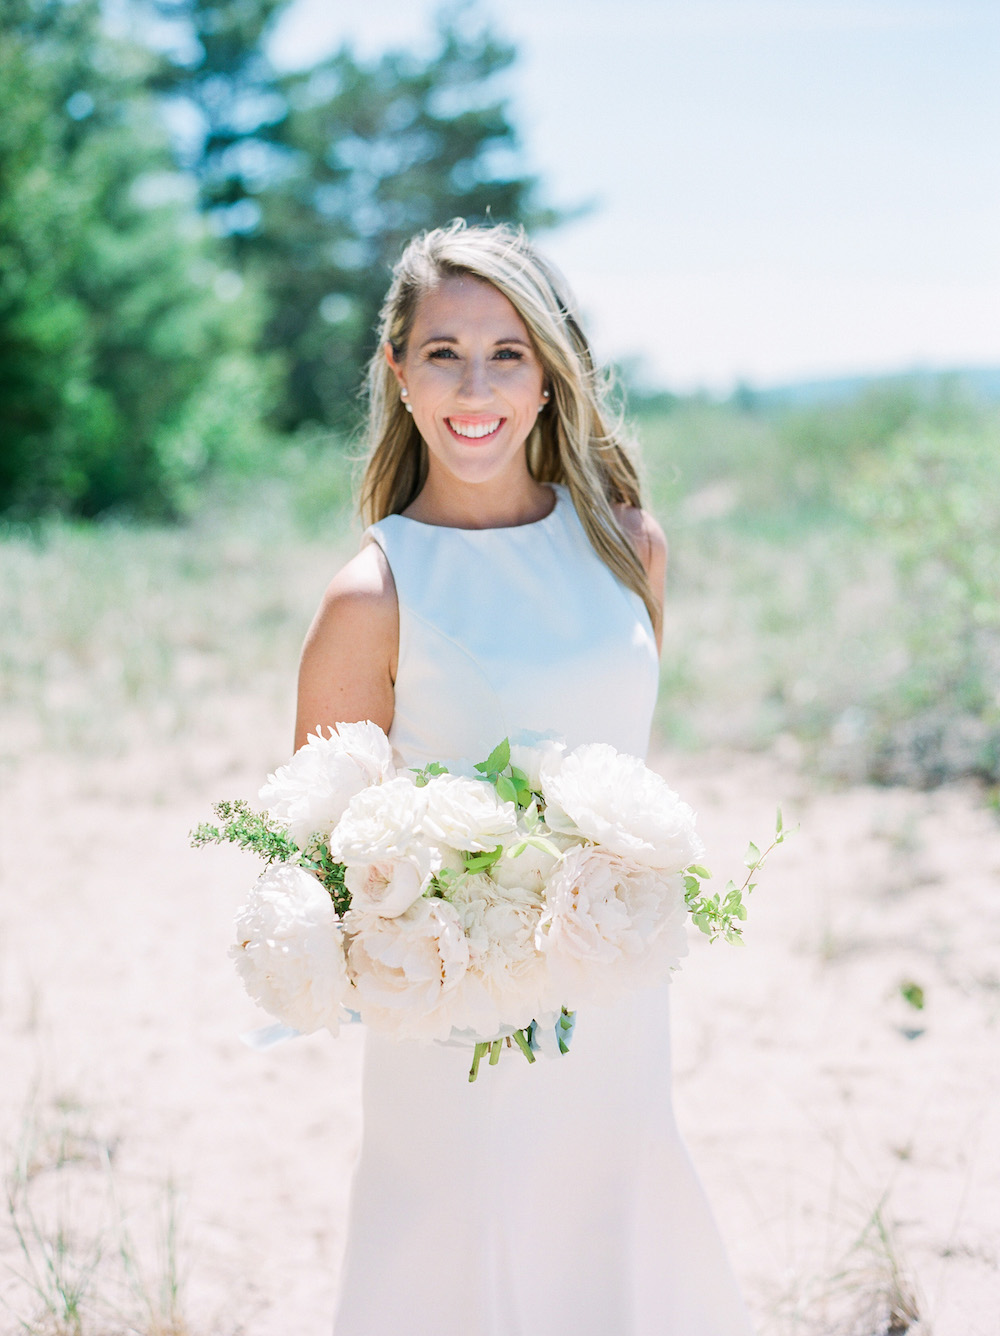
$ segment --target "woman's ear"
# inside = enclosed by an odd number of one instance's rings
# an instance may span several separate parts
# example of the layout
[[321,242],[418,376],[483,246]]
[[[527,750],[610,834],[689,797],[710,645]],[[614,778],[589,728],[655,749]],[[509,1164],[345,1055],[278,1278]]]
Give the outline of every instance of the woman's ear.
[[394,374],[401,387],[404,386],[404,381],[402,367],[396,358],[391,342],[386,342],[383,346],[383,351],[387,362]]

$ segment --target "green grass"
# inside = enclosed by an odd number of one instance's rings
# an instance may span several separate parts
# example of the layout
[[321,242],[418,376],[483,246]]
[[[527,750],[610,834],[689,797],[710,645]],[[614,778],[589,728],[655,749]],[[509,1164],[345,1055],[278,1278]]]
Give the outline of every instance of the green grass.
[[[658,730],[675,746],[789,747],[818,767],[848,777],[928,785],[965,774],[1000,782],[1000,412],[956,400],[945,385],[937,396],[896,384],[835,408],[762,413],[694,401],[638,407],[636,423],[644,454],[650,503],[664,523],[672,549]],[[232,726],[234,702],[289,717],[295,663],[304,631],[328,579],[356,545],[360,527],[350,514],[351,464],[336,443],[320,439],[288,447],[269,474],[201,499],[183,526],[42,522],[3,530],[0,546],[0,617],[5,628],[0,657],[0,711],[8,756],[50,745],[109,755],[194,734],[211,737]]]

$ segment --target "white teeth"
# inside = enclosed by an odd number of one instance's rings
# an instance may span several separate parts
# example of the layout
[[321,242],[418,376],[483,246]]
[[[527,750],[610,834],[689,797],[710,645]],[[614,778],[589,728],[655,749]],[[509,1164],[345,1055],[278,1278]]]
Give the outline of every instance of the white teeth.
[[492,421],[475,424],[465,424],[461,425],[449,419],[449,424],[454,432],[463,437],[475,439],[490,435],[498,429],[502,420],[498,418]]

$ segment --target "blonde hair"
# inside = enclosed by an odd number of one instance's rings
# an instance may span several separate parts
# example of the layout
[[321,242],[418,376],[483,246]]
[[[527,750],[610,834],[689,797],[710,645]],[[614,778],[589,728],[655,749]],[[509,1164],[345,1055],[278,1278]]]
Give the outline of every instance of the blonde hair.
[[535,251],[523,230],[506,225],[468,226],[460,218],[446,227],[420,234],[409,243],[399,261],[380,315],[378,348],[368,369],[369,443],[361,490],[361,512],[366,525],[407,508],[417,496],[427,475],[427,451],[411,415],[406,412],[383,348],[388,342],[397,361],[402,360],[420,299],[444,277],[466,274],[489,283],[509,300],[527,327],[551,394],[549,406],[540,414],[526,441],[528,468],[536,481],[565,483],[593,549],[618,578],[642,598],[656,627],[661,611],[641,561],[615,515],[614,505],[641,506],[639,478],[619,425],[609,422],[606,381],[595,370],[590,348],[573,311],[573,304],[562,278]]

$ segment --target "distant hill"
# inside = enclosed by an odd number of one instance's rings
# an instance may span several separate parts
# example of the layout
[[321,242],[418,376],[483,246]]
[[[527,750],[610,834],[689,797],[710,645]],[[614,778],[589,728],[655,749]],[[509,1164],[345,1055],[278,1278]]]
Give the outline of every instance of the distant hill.
[[[741,385],[724,401],[738,407],[761,410],[800,408],[847,403],[874,389],[911,389],[931,397],[946,389],[988,403],[1000,403],[1000,366],[940,369],[921,368],[880,375],[843,377],[791,382],[783,385],[760,388],[747,384]],[[634,409],[657,409],[681,402],[699,399],[719,402],[719,396],[704,393],[676,395],[668,391],[659,392],[630,388],[629,397]]]
[[825,403],[843,403],[856,398],[872,388],[910,388],[929,394],[940,393],[945,387],[988,402],[1000,402],[1000,366],[941,370],[915,369],[888,375],[847,377],[795,382],[780,386],[757,389],[751,386],[738,389],[732,398],[763,408],[780,407],[808,407]]

